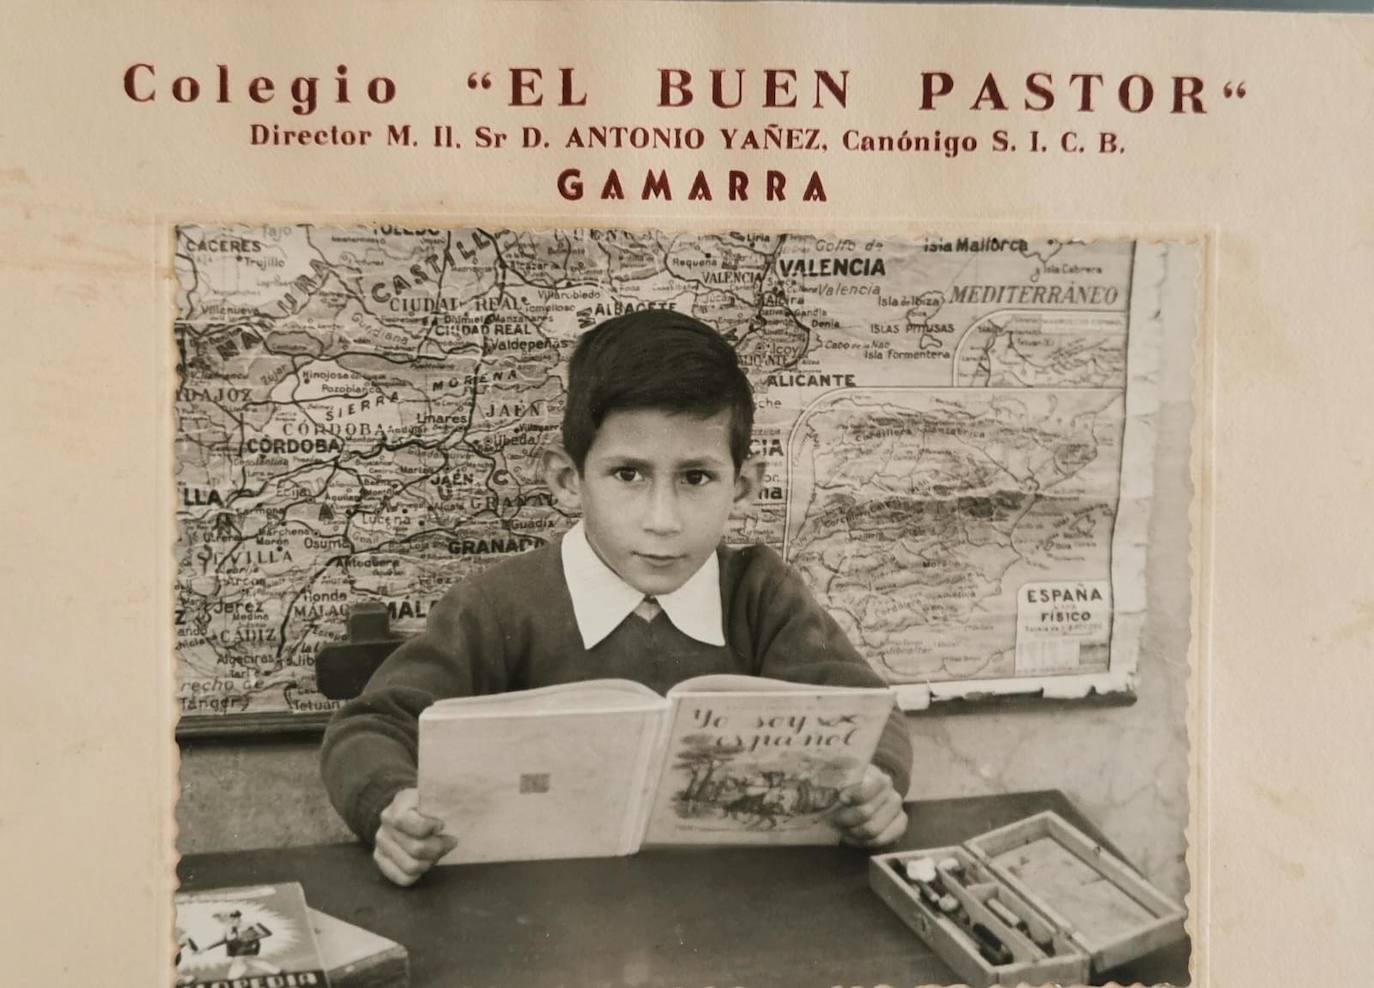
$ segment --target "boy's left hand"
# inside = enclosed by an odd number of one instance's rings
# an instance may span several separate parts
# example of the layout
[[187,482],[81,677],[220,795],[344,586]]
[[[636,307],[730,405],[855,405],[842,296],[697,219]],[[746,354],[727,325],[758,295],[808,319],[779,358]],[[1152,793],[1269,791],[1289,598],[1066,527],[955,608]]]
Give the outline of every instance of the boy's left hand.
[[897,793],[889,776],[875,765],[869,764],[861,780],[841,790],[839,797],[841,805],[830,817],[841,830],[843,842],[857,846],[873,848],[893,843],[905,833],[907,821],[901,795]]

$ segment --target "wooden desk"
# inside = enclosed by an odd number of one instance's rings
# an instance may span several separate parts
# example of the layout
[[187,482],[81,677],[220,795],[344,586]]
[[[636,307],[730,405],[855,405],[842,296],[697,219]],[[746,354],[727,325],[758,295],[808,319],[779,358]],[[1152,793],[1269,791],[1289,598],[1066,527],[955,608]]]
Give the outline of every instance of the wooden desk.
[[[186,857],[177,870],[186,889],[300,880],[310,905],[405,944],[410,953],[413,988],[504,988],[508,986],[742,988],[823,988],[884,985],[897,988],[954,981],[952,973],[867,887],[866,853],[845,847],[647,851],[625,858],[477,865],[436,869],[411,889],[397,889],[380,876],[363,846],[350,844]],[[910,803],[911,822],[900,848],[949,845],[1045,809],[1053,809],[1107,847],[1116,850],[1059,791]],[[1106,975],[1104,981],[1188,984],[1188,945],[1185,941]]]

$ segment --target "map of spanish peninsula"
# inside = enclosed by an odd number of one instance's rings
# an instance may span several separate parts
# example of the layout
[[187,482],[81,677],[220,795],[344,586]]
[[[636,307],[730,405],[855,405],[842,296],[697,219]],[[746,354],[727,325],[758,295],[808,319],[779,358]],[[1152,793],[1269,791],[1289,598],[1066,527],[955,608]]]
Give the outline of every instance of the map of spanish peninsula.
[[556,540],[576,521],[555,506],[537,474],[538,453],[557,440],[565,392],[564,365],[579,335],[605,318],[648,307],[678,310],[714,325],[736,349],[754,387],[758,411],[752,454],[763,459],[766,479],[755,505],[732,523],[729,541],[770,543],[793,564],[877,671],[898,687],[995,682],[1106,671],[1119,650],[1137,648],[1152,445],[1148,391],[1157,349],[1132,304],[1144,248],[1129,242],[1032,241],[994,237],[903,238],[479,228],[329,227],[302,225],[182,226],[175,231],[176,317],[175,467],[178,492],[175,601],[182,712],[188,715],[320,713],[335,706],[314,691],[313,660],[321,644],[342,639],[351,606],[380,601],[400,631],[415,631],[450,584],[500,559]]

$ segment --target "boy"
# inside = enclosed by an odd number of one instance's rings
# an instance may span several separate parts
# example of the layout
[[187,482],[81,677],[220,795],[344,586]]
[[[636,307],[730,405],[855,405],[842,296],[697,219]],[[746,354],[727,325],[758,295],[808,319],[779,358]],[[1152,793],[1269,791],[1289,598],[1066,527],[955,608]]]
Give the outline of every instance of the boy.
[[[432,608],[425,632],[401,645],[376,672],[362,695],[336,712],[321,749],[324,781],[336,808],[360,837],[373,842],[376,865],[391,881],[408,886],[461,839],[418,811],[415,785],[418,714],[438,698],[509,691],[595,678],[631,678],[662,692],[685,678],[712,673],[744,673],[818,684],[882,685],[787,565],[766,545],[733,550],[720,545],[729,515],[752,500],[762,480],[762,463],[747,459],[754,412],[752,391],[732,348],[709,326],[670,310],[644,310],[605,321],[580,338],[569,366],[561,448],[544,454],[544,476],[560,505],[583,516],[563,540],[492,566],[453,588]],[[909,781],[911,750],[901,715],[895,711],[863,780],[845,790],[832,819],[849,843],[878,847],[900,837],[907,823],[901,800]]]

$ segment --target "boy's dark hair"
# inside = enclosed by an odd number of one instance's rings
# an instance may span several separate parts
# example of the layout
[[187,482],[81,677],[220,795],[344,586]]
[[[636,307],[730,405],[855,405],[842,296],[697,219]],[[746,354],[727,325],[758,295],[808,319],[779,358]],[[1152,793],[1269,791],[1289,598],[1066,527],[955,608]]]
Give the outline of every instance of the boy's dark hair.
[[728,441],[736,470],[748,456],[754,413],[753,391],[733,349],[715,329],[698,320],[670,309],[646,309],[611,318],[595,326],[579,339],[569,364],[567,396],[562,425],[563,447],[581,473],[586,455],[605,417],[614,410],[654,409],[706,418],[728,409],[732,412]]

